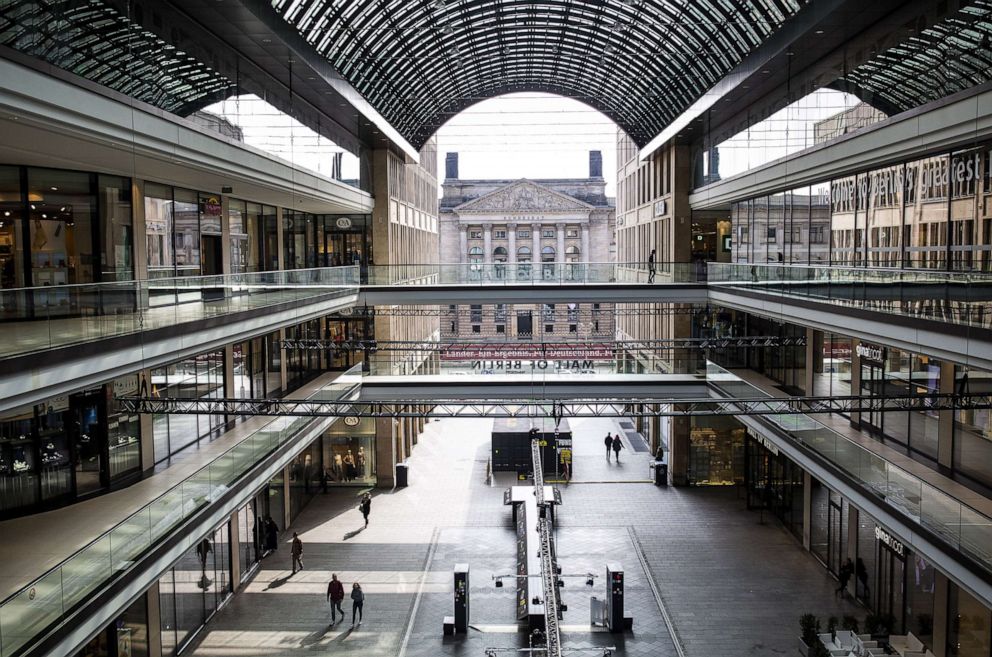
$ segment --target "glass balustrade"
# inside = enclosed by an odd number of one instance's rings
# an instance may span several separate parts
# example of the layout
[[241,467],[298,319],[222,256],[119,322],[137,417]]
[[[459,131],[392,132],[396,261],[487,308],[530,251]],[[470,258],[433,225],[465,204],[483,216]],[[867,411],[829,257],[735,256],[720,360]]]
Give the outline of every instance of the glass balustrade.
[[977,272],[953,272],[926,270],[908,270],[783,264],[708,263],[708,283],[766,293],[803,298],[875,311],[956,324],[992,327],[992,274]]
[[301,313],[300,304],[324,298],[354,294],[358,291],[359,270],[357,266],[341,267],[192,277],[160,278],[149,280],[0,290],[0,358],[7,357],[118,336],[180,325],[184,323],[287,303]]
[[[785,431],[798,443],[815,452],[881,501],[893,508],[911,522],[919,524],[942,539],[953,548],[968,556],[988,572],[992,574],[992,519],[844,436],[808,416],[801,413],[763,416],[759,421],[772,424]],[[707,382],[728,398],[773,398],[762,390],[738,378],[726,370],[710,362],[707,366]]]
[[366,284],[374,286],[417,285],[566,285],[661,283],[693,283],[706,281],[706,266],[695,263],[655,263],[655,275],[651,278],[649,263],[567,263],[555,262],[529,263],[490,263],[379,265],[369,266]]
[[[57,623],[64,622],[78,604],[91,597],[115,577],[133,567],[145,552],[169,536],[171,531],[229,490],[237,481],[276,449],[295,438],[314,418],[308,417],[277,417],[138,510],[67,559],[9,597],[0,606],[0,657],[14,655],[31,643],[34,638]],[[328,385],[310,395],[307,399],[329,401],[353,398],[361,385],[361,365],[344,373]]]

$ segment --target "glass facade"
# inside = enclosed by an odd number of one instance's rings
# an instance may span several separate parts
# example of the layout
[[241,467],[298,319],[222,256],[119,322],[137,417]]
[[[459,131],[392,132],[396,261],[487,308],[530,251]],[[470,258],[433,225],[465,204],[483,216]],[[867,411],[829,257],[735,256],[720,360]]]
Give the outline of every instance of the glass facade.
[[733,261],[759,264],[781,262],[834,264],[838,265],[966,271],[992,271],[992,205],[986,201],[992,190],[989,173],[991,144],[964,151],[939,154],[772,195],[733,203],[732,216],[734,224]]
[[146,596],[142,595],[105,629],[85,644],[79,652],[75,653],[74,657],[148,657],[150,653]]
[[[225,397],[224,366],[224,350],[203,353],[151,371],[151,396],[194,399],[221,398]],[[225,416],[213,414],[205,415],[177,414],[156,414],[153,421],[154,431],[154,451],[156,463],[163,461],[185,448],[208,436],[225,426]]]
[[179,654],[200,628],[204,625],[231,593],[232,589],[230,578],[231,566],[230,523],[226,523],[189,548],[172,568],[159,579],[159,595],[162,655],[166,657]]
[[[958,409],[954,414],[953,465],[955,472],[988,488],[992,488],[992,411],[985,409]],[[956,364],[954,390],[961,393],[988,394],[992,393],[992,373],[982,371]]]
[[135,394],[138,390],[138,375],[128,375],[101,386],[49,399],[32,407],[10,413],[0,418],[0,516],[14,516],[62,505],[93,494],[107,491],[137,476],[141,465],[140,427],[138,414],[123,413],[114,398],[115,394]]
[[690,485],[703,486],[743,484],[745,468],[744,449],[745,428],[733,417],[714,416],[692,416],[689,440],[688,479]]
[[948,583],[948,625],[946,655],[950,657],[984,657],[992,652],[992,612],[979,601],[953,583]]
[[747,467],[745,478],[748,509],[768,510],[781,520],[787,529],[798,539],[802,541],[804,525],[804,471],[782,454],[769,442],[748,433],[745,444]]

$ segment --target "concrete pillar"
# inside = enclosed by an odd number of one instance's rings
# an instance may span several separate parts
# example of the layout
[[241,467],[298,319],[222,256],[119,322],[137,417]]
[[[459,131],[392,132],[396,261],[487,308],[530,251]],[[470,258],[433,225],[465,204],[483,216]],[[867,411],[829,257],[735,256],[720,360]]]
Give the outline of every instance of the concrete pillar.
[[222,212],[221,216],[222,262],[222,273],[226,274],[230,274],[232,270],[231,235],[230,208],[230,198],[226,196],[221,196],[221,202]]
[[[289,380],[288,379],[288,366],[286,354],[286,350],[282,350],[277,344],[273,347],[281,349],[280,366],[280,377],[281,389],[284,393],[288,391]],[[286,339],[286,329],[283,328],[278,330],[278,340],[282,341]]]
[[690,418],[677,416],[672,418],[672,431],[670,437],[669,475],[674,486],[684,486],[689,484],[688,477],[690,442]]
[[934,594],[933,639],[931,649],[936,657],[946,657],[947,651],[947,638],[948,626],[953,620],[948,617],[949,579],[941,572],[935,569]]
[[556,238],[557,242],[556,247],[556,262],[565,262],[565,234],[566,224],[562,222],[556,223]]
[[541,260],[541,232],[542,224],[538,223],[532,223],[531,226],[532,230],[531,234],[532,238],[532,262],[539,267]]
[[[154,414],[139,414],[139,420],[141,463],[142,471],[147,471],[153,468],[155,463],[154,444]],[[151,373],[151,369],[146,369],[139,372],[139,395],[154,396]]]
[[811,530],[812,478],[810,474],[804,471],[803,476],[803,547],[808,551],[810,550],[811,540]]
[[240,532],[240,522],[239,513],[236,511],[230,515],[230,552],[231,574],[231,586],[233,592],[238,590],[241,579],[241,568],[240,557],[241,553]]
[[[948,409],[938,411],[938,465],[949,469],[953,467],[954,414],[953,410]],[[941,361],[939,388],[939,394],[953,394],[955,390],[955,382],[954,363]]]
[[290,478],[290,466],[288,465],[284,467],[282,476],[283,484],[283,530],[288,530],[291,523],[291,506],[290,497],[291,493]]
[[162,636],[160,598],[159,585],[157,581],[146,590],[144,595],[146,604],[149,657],[162,657],[161,634]]
[[[860,513],[858,509],[845,500],[841,504],[848,504],[848,524],[844,531],[847,539],[846,542],[844,558],[849,558],[854,563],[857,558],[859,522]],[[856,585],[857,581],[856,577],[851,577],[848,586],[848,592],[854,597],[856,594]]]
[[278,270],[282,271],[286,269],[284,242],[285,237],[284,222],[284,211],[282,207],[276,207],[276,214],[277,238],[276,242]]
[[514,222],[507,225],[508,249],[508,263],[516,263],[516,234],[517,226]]
[[492,261],[492,223],[485,223],[483,226],[483,237],[484,241],[483,246],[483,255],[485,264],[490,264]]
[[[852,338],[851,343],[851,395],[861,395],[861,357],[857,354],[857,349],[861,341],[856,338]],[[850,417],[850,425],[855,428],[860,428],[860,412],[851,412]]]
[[468,252],[468,248],[467,227],[463,225],[459,227],[459,237],[460,251],[458,257],[458,262],[461,263],[467,262]]
[[588,224],[583,224],[581,227],[581,247],[580,262],[593,262],[590,251],[590,228]]
[[395,434],[395,427],[393,418],[376,418],[375,423],[376,430],[375,441],[377,480],[377,488],[392,488],[395,484],[395,465],[397,461]]
[[[821,348],[817,353],[815,336],[818,332],[811,328],[806,328],[806,335],[805,359],[806,365],[804,387],[804,391],[806,395],[812,395],[814,386],[816,372],[822,372],[822,341]],[[815,366],[819,362],[819,367]],[[822,339],[822,331],[820,334]]]

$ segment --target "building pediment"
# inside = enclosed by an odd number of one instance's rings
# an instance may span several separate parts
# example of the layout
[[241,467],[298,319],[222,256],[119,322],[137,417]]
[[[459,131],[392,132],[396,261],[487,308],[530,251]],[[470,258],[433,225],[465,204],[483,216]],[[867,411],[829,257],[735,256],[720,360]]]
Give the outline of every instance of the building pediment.
[[527,180],[522,180],[501,188],[455,207],[453,211],[459,214],[526,213],[588,213],[595,207],[572,197]]

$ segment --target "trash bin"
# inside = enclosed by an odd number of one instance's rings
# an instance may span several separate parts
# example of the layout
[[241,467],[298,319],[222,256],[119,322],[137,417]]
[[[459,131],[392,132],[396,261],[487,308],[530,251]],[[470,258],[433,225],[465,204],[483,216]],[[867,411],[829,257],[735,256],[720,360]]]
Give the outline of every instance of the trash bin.
[[657,486],[667,486],[667,480],[668,468],[667,463],[660,461],[652,461],[650,467],[654,469],[654,484]]
[[408,487],[408,465],[405,461],[400,463],[396,464],[395,481],[395,485],[397,488]]

